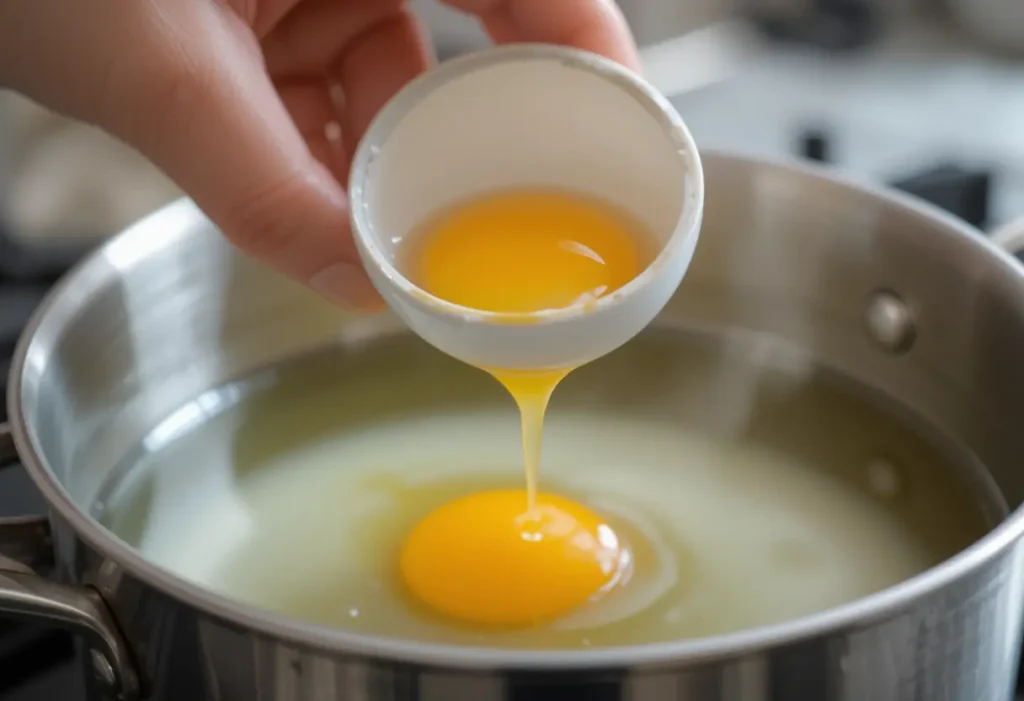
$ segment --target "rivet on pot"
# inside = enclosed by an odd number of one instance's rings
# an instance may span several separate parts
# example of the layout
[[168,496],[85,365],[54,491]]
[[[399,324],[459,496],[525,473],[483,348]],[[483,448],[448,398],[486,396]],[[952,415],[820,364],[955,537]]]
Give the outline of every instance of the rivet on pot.
[[869,335],[883,349],[892,353],[904,353],[910,350],[916,339],[916,330],[911,310],[898,294],[889,290],[881,290],[871,294],[866,311],[866,324]]
[[117,682],[112,665],[102,653],[94,649],[89,652],[90,654],[93,671],[97,679],[107,688],[113,688]]

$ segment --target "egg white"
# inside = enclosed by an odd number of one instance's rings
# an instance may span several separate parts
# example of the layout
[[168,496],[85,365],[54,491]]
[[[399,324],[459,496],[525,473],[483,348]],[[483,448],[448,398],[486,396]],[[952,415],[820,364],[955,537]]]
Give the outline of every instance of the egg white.
[[786,456],[693,433],[673,423],[649,423],[615,414],[554,412],[547,420],[540,486],[580,500],[640,537],[649,554],[623,586],[541,630],[500,633],[462,630],[424,614],[403,597],[396,583],[393,558],[401,532],[393,527],[395,502],[386,490],[365,488],[368,478],[416,486],[465,475],[521,476],[521,448],[515,413],[497,410],[440,414],[349,430],[274,457],[258,471],[241,478],[234,474],[234,415],[224,415],[202,429],[206,437],[186,438],[155,455],[175,469],[156,469],[139,548],[148,558],[188,579],[259,606],[367,632],[437,641],[529,645],[625,644],[712,634],[769,623],[829,608],[896,583],[931,565],[928,552],[883,504],[865,494],[853,492]]

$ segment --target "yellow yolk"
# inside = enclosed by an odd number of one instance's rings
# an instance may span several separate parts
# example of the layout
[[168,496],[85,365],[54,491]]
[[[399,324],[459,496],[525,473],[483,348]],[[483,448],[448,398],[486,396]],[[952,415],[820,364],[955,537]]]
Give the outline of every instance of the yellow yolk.
[[521,420],[521,430],[526,482],[527,508],[532,509],[535,504],[539,474],[544,417],[550,397],[558,383],[568,374],[569,370],[541,371],[512,371],[490,370],[491,374],[504,386],[514,399],[519,409]]
[[495,626],[524,626],[551,620],[587,602],[617,577],[622,554],[615,535],[600,517],[583,506],[551,494],[539,494],[533,511],[525,513],[526,497],[521,489],[473,494],[441,506],[420,522],[407,537],[400,554],[401,576],[410,591],[433,610],[468,623]]
[[[624,554],[614,534],[595,513],[567,499],[536,492],[544,414],[553,389],[572,368],[537,371],[488,369],[514,396],[521,413],[527,490],[495,491],[468,496],[438,508],[413,528],[400,552],[400,571],[407,588],[430,609],[465,622],[493,626],[527,626],[554,619],[584,604],[616,580]],[[446,210],[413,237],[406,257],[407,273],[415,284],[437,297],[468,308],[510,314],[524,314],[590,302],[621,288],[637,276],[646,264],[639,227],[624,214],[601,202],[564,192],[520,190],[490,194]]]
[[412,281],[433,295],[462,306],[491,312],[526,313],[558,308],[594,300],[629,283],[643,268],[638,228],[628,217],[607,205],[584,197],[555,191],[508,191],[481,197],[448,210],[430,222],[414,241],[410,269]]

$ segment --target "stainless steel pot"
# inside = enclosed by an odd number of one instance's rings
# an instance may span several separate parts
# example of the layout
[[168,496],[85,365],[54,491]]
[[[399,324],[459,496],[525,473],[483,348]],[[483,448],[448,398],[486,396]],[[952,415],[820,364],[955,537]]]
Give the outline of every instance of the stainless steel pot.
[[[200,589],[150,564],[90,517],[100,484],[158,421],[206,390],[336,337],[350,320],[305,292],[238,257],[188,201],[172,204],[117,236],[69,275],[38,312],[17,350],[8,400],[11,425],[0,433],[2,460],[21,460],[51,506],[50,518],[0,522],[0,609],[12,615],[53,621],[83,635],[99,682],[115,699],[170,698],[183,669],[201,670],[208,699],[220,701],[431,701],[559,698],[730,701],[997,701],[1009,698],[1018,663],[1022,625],[1024,501],[1024,361],[1024,267],[961,222],[895,193],[860,188],[808,169],[712,154],[705,157],[708,214],[695,265],[659,323],[688,322],[720,329],[743,328],[781,337],[894,398],[970,448],[986,466],[1013,513],[983,539],[945,563],[905,583],[849,605],[789,623],[704,640],[619,649],[539,653],[442,647],[367,638],[266,613]],[[56,582],[40,578],[27,567],[50,558],[56,563]]]

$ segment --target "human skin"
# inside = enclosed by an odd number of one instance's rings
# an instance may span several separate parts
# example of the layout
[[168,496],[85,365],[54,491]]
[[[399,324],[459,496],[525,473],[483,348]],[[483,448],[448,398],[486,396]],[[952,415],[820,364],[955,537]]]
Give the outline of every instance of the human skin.
[[[133,146],[178,183],[238,248],[348,309],[370,311],[382,303],[363,271],[351,237],[345,184],[353,150],[375,113],[406,83],[432,63],[424,33],[404,0],[1,0],[0,5],[0,83],[71,117],[95,124]],[[611,0],[447,0],[448,5],[477,17],[497,44],[528,41],[564,44],[598,53],[639,71],[636,48],[622,15]]]

